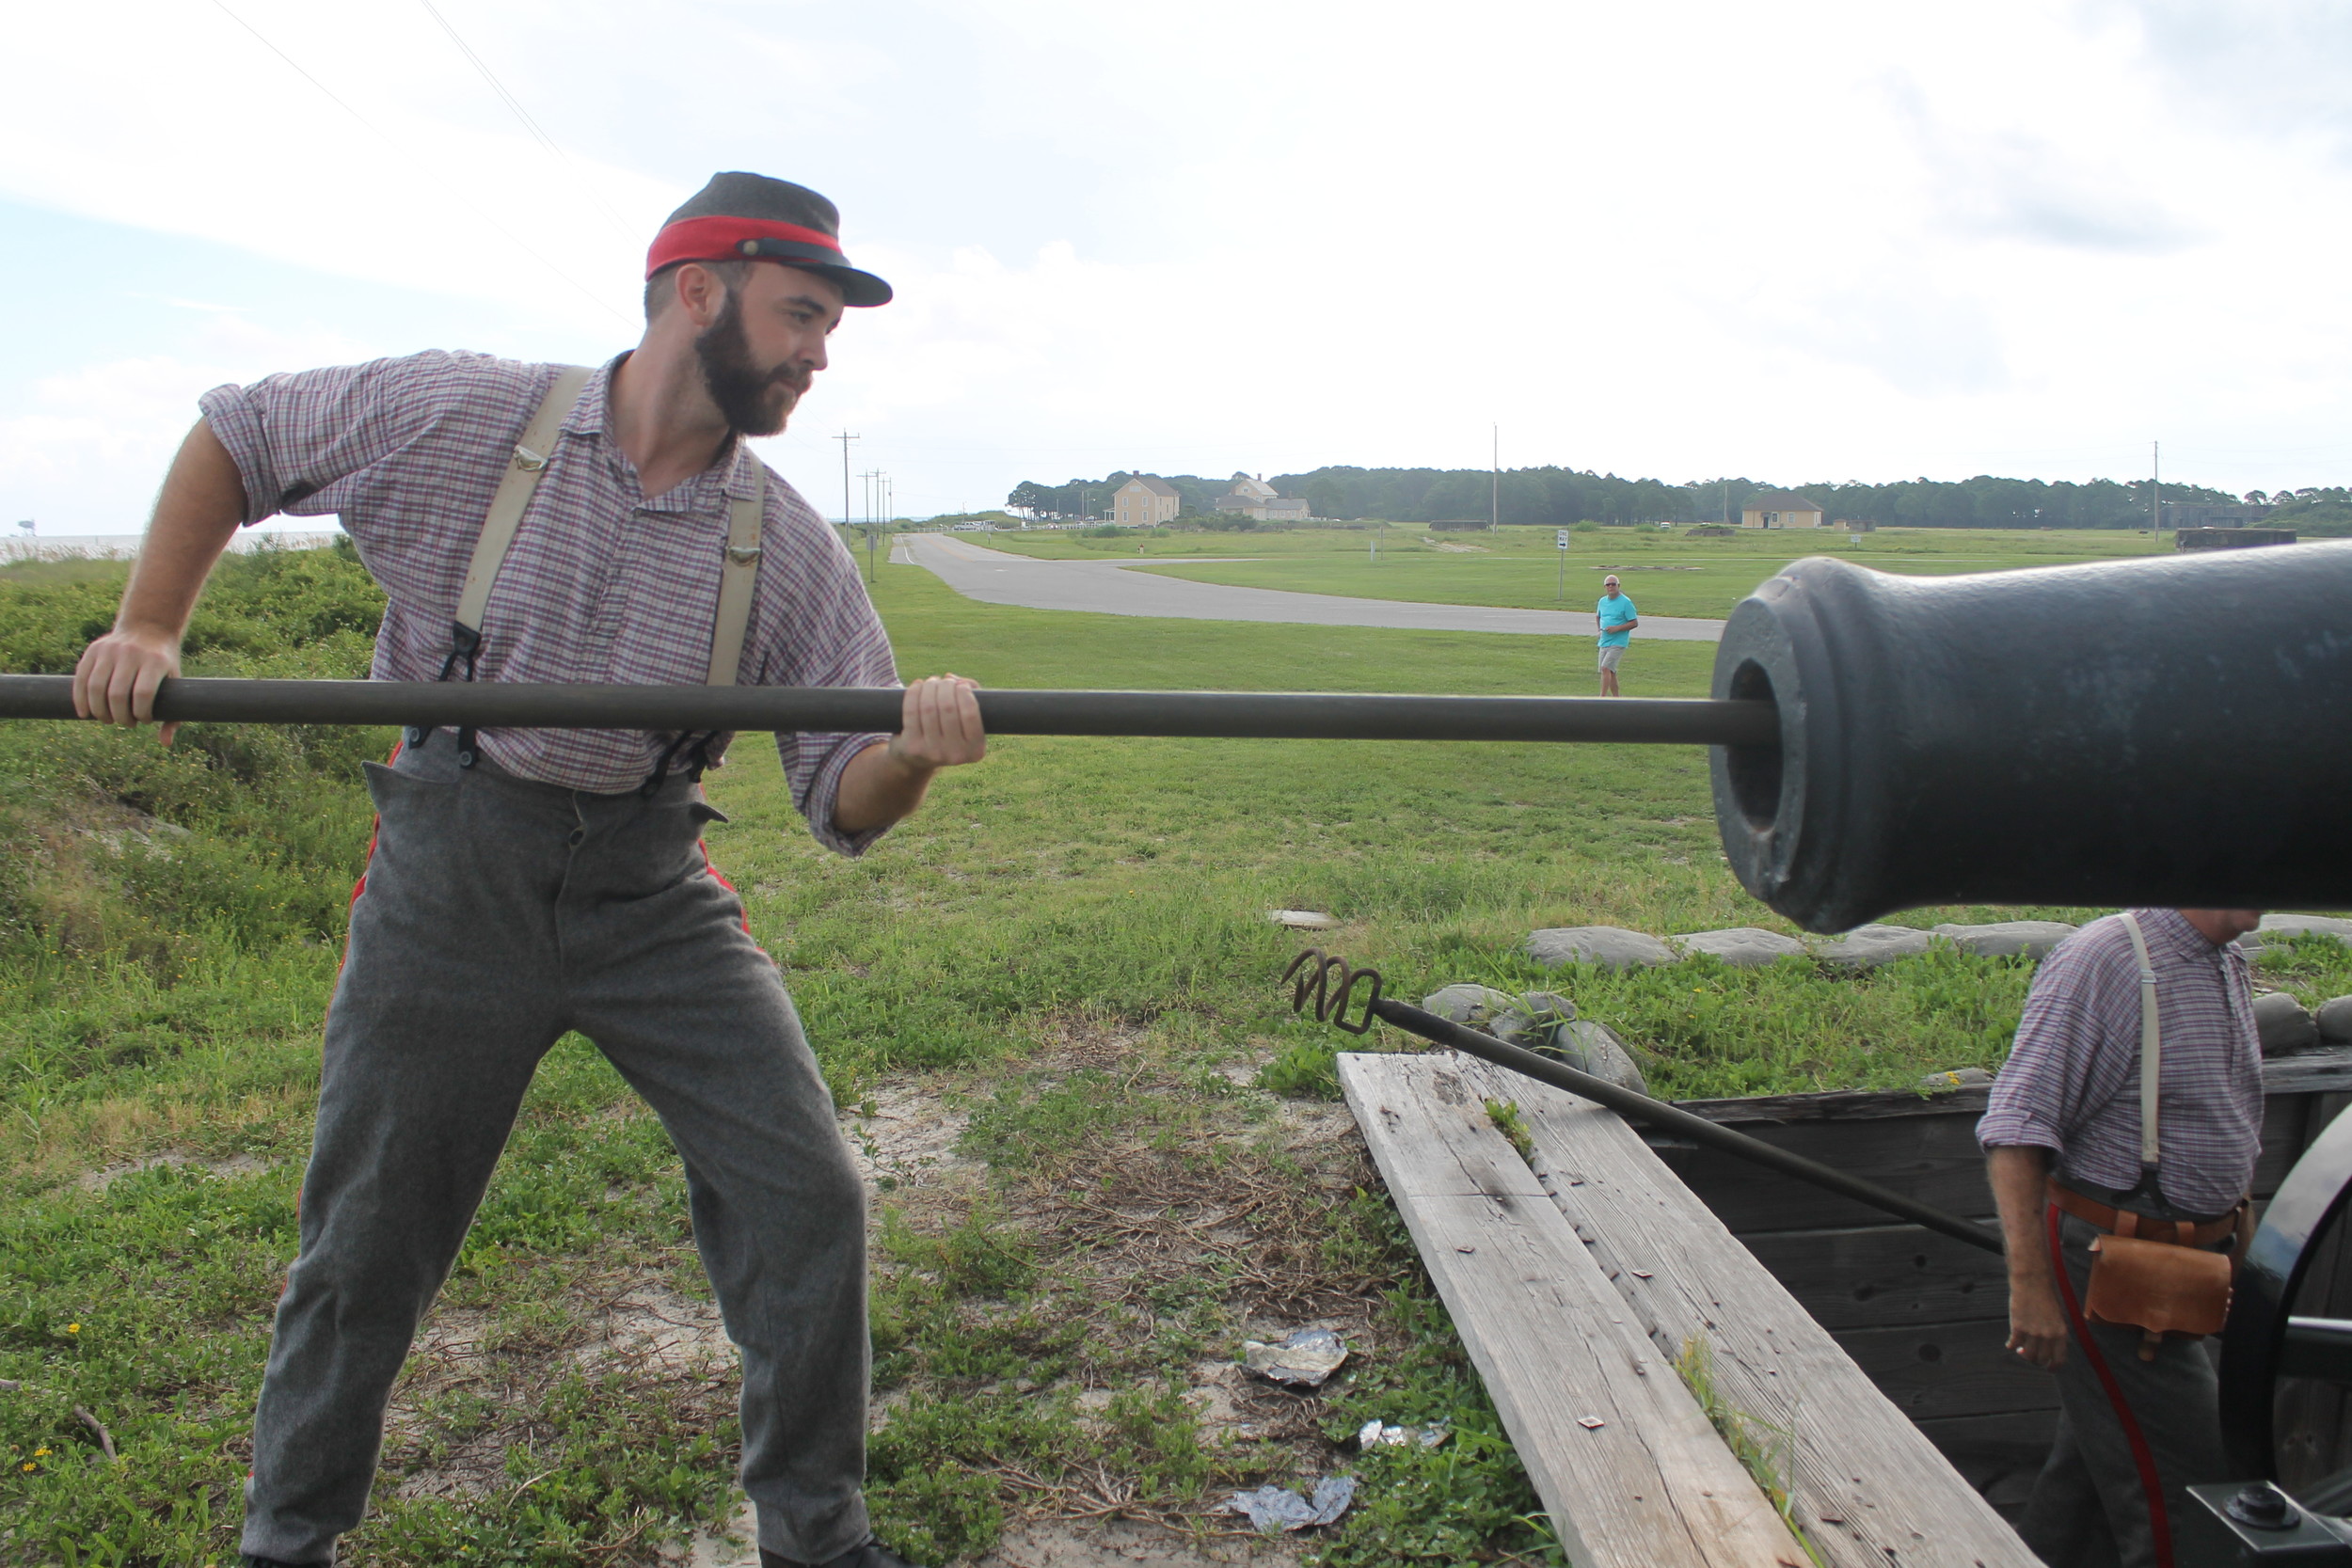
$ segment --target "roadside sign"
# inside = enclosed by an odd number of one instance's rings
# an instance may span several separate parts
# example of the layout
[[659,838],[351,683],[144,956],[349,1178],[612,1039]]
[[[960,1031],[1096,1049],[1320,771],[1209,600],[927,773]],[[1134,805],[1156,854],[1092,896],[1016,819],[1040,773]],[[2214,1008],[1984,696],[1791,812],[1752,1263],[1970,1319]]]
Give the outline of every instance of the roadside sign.
[[1562,550],[1566,550],[1570,548],[1570,531],[1564,529],[1556,531],[1556,547]]

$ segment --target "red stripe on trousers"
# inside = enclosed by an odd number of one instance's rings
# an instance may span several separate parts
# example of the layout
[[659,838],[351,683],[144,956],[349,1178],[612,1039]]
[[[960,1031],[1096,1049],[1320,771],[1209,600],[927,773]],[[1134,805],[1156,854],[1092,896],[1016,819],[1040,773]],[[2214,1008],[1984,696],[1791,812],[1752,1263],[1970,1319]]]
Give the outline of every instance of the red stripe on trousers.
[[2095,1343],[2079,1305],[2061,1253],[2060,1212],[2055,1204],[2048,1204],[2046,1227],[2053,1269],[2075,1337],[2116,1413],[2130,1448],[2150,1510],[2153,1549],[2159,1568],[2174,1568],[2171,1538],[2162,1485],[2152,1450],[2109,1367]]

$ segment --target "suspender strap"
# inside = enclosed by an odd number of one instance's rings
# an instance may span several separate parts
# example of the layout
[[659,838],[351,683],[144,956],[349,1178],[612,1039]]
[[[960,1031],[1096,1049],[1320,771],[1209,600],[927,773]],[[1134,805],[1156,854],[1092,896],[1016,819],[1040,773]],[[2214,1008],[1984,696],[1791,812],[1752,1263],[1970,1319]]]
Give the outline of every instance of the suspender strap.
[[[751,467],[750,495],[732,501],[706,685],[729,686],[736,685],[756,589],[763,537],[766,467],[755,455],[745,451],[741,456]],[[697,777],[717,760],[711,749],[721,734],[713,730],[695,739],[689,731],[680,734],[665,748],[639,793],[649,800],[659,791],[681,752],[689,754],[688,771]]]
[[555,449],[560,428],[592,372],[588,367],[564,367],[559,372],[543,401],[523,432],[489,507],[470,561],[453,626],[453,652],[441,677],[447,679],[462,658],[469,680],[479,647],[481,623],[494,581]]
[[2140,1076],[2142,1182],[2153,1196],[2160,1159],[2159,1118],[2161,1045],[2155,974],[2141,927],[2135,914],[2125,911],[2120,916],[2129,936],[2137,961],[2140,998]]
[[764,512],[766,467],[756,455],[745,452],[752,477],[750,495],[732,503],[707,682],[710,686],[735,686],[757,581]]

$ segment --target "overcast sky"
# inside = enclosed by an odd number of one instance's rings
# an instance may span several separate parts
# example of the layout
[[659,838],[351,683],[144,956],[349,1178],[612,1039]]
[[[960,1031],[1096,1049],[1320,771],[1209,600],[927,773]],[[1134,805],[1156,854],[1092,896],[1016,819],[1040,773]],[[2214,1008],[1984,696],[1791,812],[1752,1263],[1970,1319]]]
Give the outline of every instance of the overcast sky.
[[[124,0],[103,14],[55,6],[12,14],[10,90],[0,102],[0,258],[14,325],[0,355],[0,526],[35,516],[45,533],[133,531],[201,389],[275,371],[441,346],[592,362],[634,341],[644,245],[662,215],[717,169],[744,167],[812,183],[840,203],[850,257],[898,285],[897,304],[852,316],[771,462],[831,514],[841,506],[839,430],[860,433],[850,466],[889,470],[902,515],[996,504],[1020,478],[1486,462],[1495,423],[1505,467],[1555,463],[1672,480],[2140,476],[2160,438],[2166,475],[2238,490],[2352,481],[2352,8],[2331,0],[1987,0],[1934,7],[1804,0],[1672,4],[1216,0],[1152,8],[1065,0],[437,1],[411,0]],[[534,140],[450,30],[553,140]]]

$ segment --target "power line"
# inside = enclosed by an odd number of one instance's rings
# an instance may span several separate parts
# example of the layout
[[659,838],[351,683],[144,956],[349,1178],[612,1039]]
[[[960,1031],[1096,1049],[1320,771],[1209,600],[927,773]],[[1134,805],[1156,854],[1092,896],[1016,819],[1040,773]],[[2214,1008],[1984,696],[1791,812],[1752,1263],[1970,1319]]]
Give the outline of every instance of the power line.
[[[345,101],[287,53],[221,0],[212,0],[215,7],[278,56],[335,104],[403,155],[414,159],[402,143]],[[579,281],[461,193],[458,197],[482,220],[563,280],[626,325],[634,325],[634,322]]]
[[556,141],[543,129],[515,95],[507,89],[478,54],[472,49],[431,0],[418,1],[503,103],[544,149],[561,162],[588,197],[625,237],[635,238],[635,232],[604,200]]

